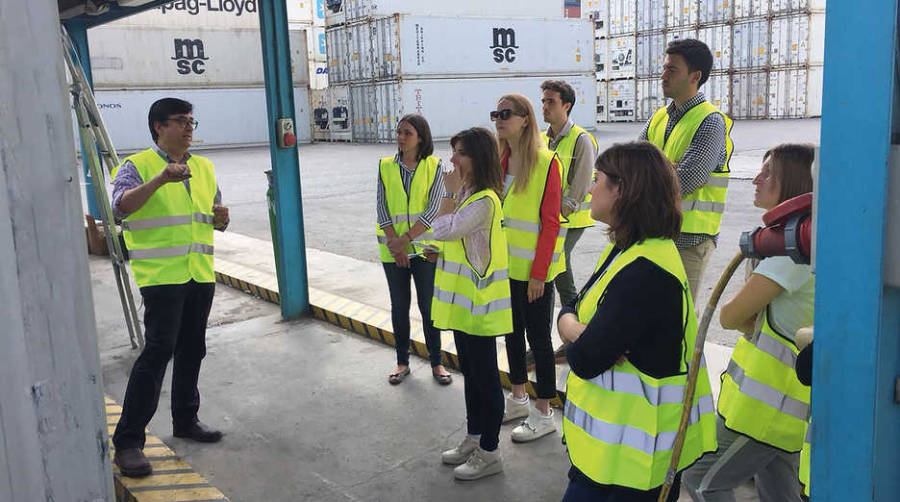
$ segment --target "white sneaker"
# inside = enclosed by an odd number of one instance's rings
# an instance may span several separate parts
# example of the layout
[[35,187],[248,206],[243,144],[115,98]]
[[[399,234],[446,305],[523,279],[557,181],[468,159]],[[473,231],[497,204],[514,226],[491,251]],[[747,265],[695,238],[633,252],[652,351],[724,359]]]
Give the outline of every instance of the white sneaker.
[[518,419],[526,417],[529,415],[529,402],[527,398],[524,402],[520,402],[515,399],[511,393],[506,397],[505,404],[505,408],[502,423],[506,423]]
[[461,480],[474,480],[499,473],[503,471],[503,467],[499,451],[499,449],[492,452],[488,452],[477,446],[464,464],[457,466],[454,470],[455,478]]
[[551,408],[550,414],[545,416],[536,408],[532,408],[529,413],[527,418],[518,426],[513,429],[511,437],[514,442],[530,442],[557,431],[554,419],[554,414]]
[[458,465],[465,463],[478,446],[480,442],[467,434],[460,444],[454,448],[449,450],[443,451],[441,455],[443,464]]

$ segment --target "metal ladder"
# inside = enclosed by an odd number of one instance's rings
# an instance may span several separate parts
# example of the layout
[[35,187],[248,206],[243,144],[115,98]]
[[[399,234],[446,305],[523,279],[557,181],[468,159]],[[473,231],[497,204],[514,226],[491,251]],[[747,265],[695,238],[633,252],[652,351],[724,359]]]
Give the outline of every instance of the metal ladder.
[[80,137],[90,174],[93,179],[93,190],[101,216],[107,244],[132,348],[143,348],[144,340],[130,284],[129,276],[123,251],[119,241],[114,221],[114,216],[106,189],[106,178],[101,157],[110,171],[119,165],[119,158],[105,127],[72,41],[65,28],[61,26],[60,36],[66,64],[72,79],[71,93]]

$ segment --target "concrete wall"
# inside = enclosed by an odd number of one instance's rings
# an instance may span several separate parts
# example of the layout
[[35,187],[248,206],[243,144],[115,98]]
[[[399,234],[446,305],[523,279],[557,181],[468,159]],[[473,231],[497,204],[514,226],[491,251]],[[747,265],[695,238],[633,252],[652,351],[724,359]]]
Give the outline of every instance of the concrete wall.
[[0,300],[0,500],[8,502],[70,501],[77,502],[113,501],[111,469],[109,460],[92,299],[85,245],[80,195],[59,37],[57,6],[55,0],[34,0],[27,2],[0,2],[0,67],[7,70],[0,72]]

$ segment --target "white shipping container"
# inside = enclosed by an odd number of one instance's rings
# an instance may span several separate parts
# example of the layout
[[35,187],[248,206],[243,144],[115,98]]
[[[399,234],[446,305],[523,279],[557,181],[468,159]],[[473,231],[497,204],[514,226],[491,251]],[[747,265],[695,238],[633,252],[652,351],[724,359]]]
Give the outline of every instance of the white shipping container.
[[821,65],[824,61],[824,14],[802,14],[783,18],[776,18],[771,21],[771,40],[770,57],[772,66],[800,66],[808,64]]
[[768,71],[747,71],[733,74],[731,78],[731,108],[730,115],[735,119],[758,119],[767,118],[767,103],[769,91],[768,86]]
[[713,71],[722,71],[730,69],[731,64],[732,31],[731,26],[725,25],[701,28],[698,30],[698,39],[706,43],[713,55]]
[[666,43],[664,33],[655,33],[638,35],[636,42],[636,74],[638,78],[643,78],[661,75],[665,56]]
[[350,49],[348,43],[347,30],[339,28],[332,28],[325,31],[326,39],[329,85],[350,81],[350,70],[349,55]]
[[304,23],[313,24],[313,12],[314,6],[312,3],[313,0],[285,0],[287,9],[288,22],[293,23]]
[[308,57],[310,61],[325,62],[327,61],[327,47],[325,31],[324,27],[310,27],[307,31],[307,35]]
[[698,19],[700,24],[705,24],[722,23],[730,21],[733,17],[733,4],[732,0],[700,0],[698,6]]
[[403,15],[396,15],[372,20],[369,25],[370,29],[375,79],[414,78],[427,78],[448,75],[495,76],[499,74],[535,75],[540,74],[573,74],[593,71],[592,57],[594,40],[590,22],[580,19],[539,20],[507,19],[472,19]]
[[309,61],[309,66],[309,79],[310,84],[309,85],[311,89],[323,89],[328,87],[328,67],[326,62]]
[[734,4],[734,19],[737,20],[749,18],[765,16],[769,14],[769,0],[732,0]]
[[715,73],[710,75],[706,83],[701,87],[700,91],[703,92],[708,102],[712,103],[721,111],[726,114],[730,114],[730,88],[731,78],[726,74],[721,73],[716,75]]
[[806,116],[806,94],[807,72],[805,68],[803,69],[773,70],[769,75],[768,105],[769,109],[768,118],[776,119],[781,118],[801,118]]
[[635,59],[636,61],[635,36],[616,37],[608,39],[608,48],[609,52],[608,61],[608,73],[610,79],[625,78],[630,78],[635,76],[636,68]]
[[807,113],[806,117],[820,117],[822,113],[823,74],[823,66],[818,65],[816,66],[810,66],[807,71],[807,87],[806,91]]
[[313,141],[328,140],[330,113],[330,103],[328,93],[328,89],[310,89],[310,110],[311,136]]
[[343,25],[345,23],[346,19],[343,8],[343,0],[333,1],[335,0],[327,0],[324,7],[325,11],[325,16],[324,23],[327,28]]
[[608,39],[595,39],[594,62],[595,70],[598,80],[606,80],[608,77],[608,60],[609,56],[608,47]]
[[487,18],[512,18],[557,19],[563,17],[563,3],[544,0],[522,0],[515,2],[500,1],[496,2],[487,2],[483,0],[456,0],[452,1],[440,0],[343,0],[341,7],[345,16],[344,22],[351,22],[371,17],[382,17],[397,13],[406,14]]
[[646,121],[660,108],[666,106],[667,102],[662,89],[659,79],[640,79],[636,80],[636,89],[635,115],[636,121]]
[[635,119],[635,80],[617,80],[609,81],[607,87],[607,98],[608,102],[607,113],[609,122],[633,122]]
[[645,32],[662,30],[666,25],[666,0],[637,0],[636,5],[637,13],[636,18],[637,32]]
[[813,11],[814,12],[824,12],[826,1],[824,0],[771,0],[771,10],[772,14],[777,15],[788,13],[797,13]]
[[607,82],[603,81],[598,81],[596,87],[597,96],[596,99],[596,123],[603,123],[608,122],[608,115],[607,111],[608,107],[608,89]]
[[671,30],[666,32],[666,41],[665,39],[666,47],[671,42],[675,40],[690,39],[697,39],[697,30],[693,28],[683,28],[681,29],[677,29]]
[[732,54],[732,69],[758,68],[764,67],[769,64],[768,50],[769,46],[769,28],[767,20],[759,20],[738,23],[734,25],[733,31]]
[[325,27],[325,8],[326,0],[314,0],[313,9],[312,16],[313,14],[313,24],[318,27]]
[[671,28],[696,25],[698,21],[698,11],[697,0],[667,0],[666,27]]
[[348,52],[348,61],[349,67],[348,76],[350,81],[369,80],[373,78],[373,69],[371,37],[371,29],[369,23],[364,24],[348,25],[346,28],[337,28],[346,32]]
[[330,106],[329,114],[329,127],[331,135],[329,139],[333,140],[348,141],[351,139],[352,123],[351,117],[350,94],[350,88],[348,85],[329,87],[328,93]]
[[[494,129],[489,117],[489,112],[496,109],[498,99],[504,94],[520,93],[529,97],[539,118],[541,93],[540,86],[546,76],[524,76],[518,77],[439,79],[394,80],[372,84],[355,84],[350,86],[350,94],[353,140],[363,142],[394,142],[397,123],[404,114],[419,113],[428,119],[434,139],[445,139],[466,128],[480,126]],[[576,92],[576,102],[571,115],[572,120],[584,127],[592,127],[595,122],[596,82],[591,74],[576,75],[560,75],[556,77],[566,80]]]
[[[138,26],[160,28],[188,27],[193,28],[242,28],[259,29],[258,6],[258,0],[179,0],[166,3],[137,14],[125,17],[110,23],[104,26]],[[92,29],[89,33],[89,38],[96,30]]]
[[607,37],[609,33],[608,27],[609,17],[609,0],[583,0],[582,5],[582,17],[590,19],[594,24],[594,28],[595,38]]
[[[163,28],[103,26],[91,29],[89,40],[94,88],[113,88],[130,89],[145,88],[220,87],[252,87],[264,84],[259,30],[246,29]],[[309,82],[306,35],[304,31],[291,31],[289,35],[294,83],[306,86]]]
[[[139,90],[122,90],[100,89],[95,92],[95,98],[114,146],[119,152],[130,152],[152,147],[152,140],[147,124],[147,112],[154,101],[166,97],[176,97],[191,102],[193,106],[193,115],[199,124],[193,135],[194,140],[192,149],[269,144],[269,136],[267,110],[264,87],[251,88],[217,88],[207,89],[195,88]],[[299,143],[308,143],[311,139],[309,112],[310,101],[308,88],[298,86],[294,91],[296,134]]]
[[636,19],[636,0],[609,0],[608,11],[609,18],[608,27],[608,34],[612,36],[635,33],[637,28]]

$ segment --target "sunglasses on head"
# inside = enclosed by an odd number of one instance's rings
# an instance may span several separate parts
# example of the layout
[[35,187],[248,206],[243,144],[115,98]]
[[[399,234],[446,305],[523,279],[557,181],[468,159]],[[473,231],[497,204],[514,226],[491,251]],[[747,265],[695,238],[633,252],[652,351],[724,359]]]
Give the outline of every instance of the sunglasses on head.
[[497,111],[490,111],[490,117],[491,121],[504,120],[508,120],[512,115],[521,116],[525,115],[518,113],[511,109],[508,108]]

